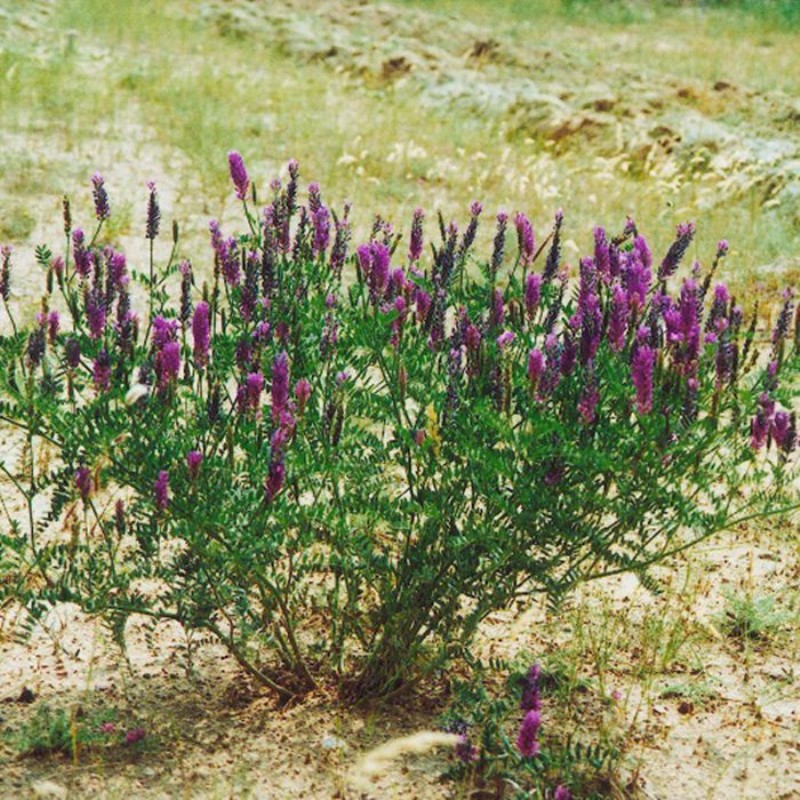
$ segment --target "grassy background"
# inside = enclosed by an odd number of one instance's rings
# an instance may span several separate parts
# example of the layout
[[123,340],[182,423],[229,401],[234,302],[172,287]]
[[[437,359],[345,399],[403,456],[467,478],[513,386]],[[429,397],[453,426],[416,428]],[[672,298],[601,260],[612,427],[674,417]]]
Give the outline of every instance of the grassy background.
[[[179,219],[196,260],[208,218],[234,210],[224,160],[228,149],[240,149],[261,189],[291,156],[300,159],[305,179],[317,179],[334,205],[353,199],[359,234],[367,230],[375,212],[405,227],[417,204],[464,220],[470,200],[480,198],[490,211],[502,207],[528,211],[543,232],[558,206],[567,209],[570,262],[589,245],[591,225],[604,224],[616,230],[631,213],[652,238],[656,254],[667,247],[676,223],[692,217],[699,224],[695,257],[710,259],[717,238],[733,242],[729,270],[743,285],[773,288],[797,277],[800,246],[800,211],[774,207],[763,181],[746,184],[729,203],[714,203],[716,188],[726,176],[703,171],[703,162],[682,163],[677,172],[651,170],[615,144],[613,129],[595,141],[577,137],[556,144],[528,131],[506,115],[479,115],[459,106],[421,107],[415,83],[391,79],[299,51],[287,37],[239,24],[235,4],[207,4],[176,0],[142,2],[65,0],[41,6],[52,9],[41,28],[21,26],[22,34],[0,38],[0,125],[8,142],[0,155],[2,206],[0,239],[31,247],[40,240],[59,241],[58,203],[61,193],[75,194],[82,212],[89,213],[88,178],[96,168],[106,174],[116,213],[114,234],[139,239],[146,179],[156,177],[164,189],[165,213]],[[707,87],[726,80],[745,93],[775,92],[791,100],[800,95],[800,59],[797,54],[797,2],[672,3],[517,0],[495,3],[466,0],[397,0],[389,9],[403,25],[417,18],[420,53],[446,49],[462,27],[498,45],[511,70],[526,53],[552,53],[557,67],[543,78],[556,80],[563,95],[598,77],[620,93],[626,75],[637,75],[670,92],[663,102],[735,123],[752,124],[757,115],[746,103],[723,109]],[[362,50],[369,53],[370,18],[353,18],[352,32]],[[312,2],[288,4],[295,27],[314,18]],[[392,25],[377,32],[373,50],[391,55]],[[690,101],[676,103],[673,89],[690,86]],[[24,15],[8,0],[0,2],[13,21]],[[494,80],[505,67],[503,61],[485,68]]]

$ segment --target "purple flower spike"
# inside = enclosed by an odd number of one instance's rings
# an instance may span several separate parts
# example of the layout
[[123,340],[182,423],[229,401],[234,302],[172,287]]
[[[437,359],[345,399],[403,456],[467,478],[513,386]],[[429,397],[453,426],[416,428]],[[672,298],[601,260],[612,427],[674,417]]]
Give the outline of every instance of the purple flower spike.
[[298,409],[300,414],[304,413],[305,408],[310,397],[312,389],[310,382],[305,379],[301,379],[296,383],[294,392],[298,403]]
[[772,437],[777,447],[782,450],[785,449],[785,442],[790,429],[790,416],[788,412],[782,410],[776,412],[772,420],[771,431]]
[[72,370],[78,367],[80,363],[80,357],[81,355],[79,342],[73,338],[67,340],[65,347],[65,358],[68,365]]
[[538,731],[541,724],[541,720],[539,712],[531,710],[526,713],[521,724],[517,741],[517,748],[520,754],[524,757],[532,757],[538,754],[540,749],[540,745],[537,739]]
[[75,480],[76,487],[80,493],[81,499],[85,501],[90,497],[92,486],[92,482],[91,473],[88,467],[84,466],[80,466],[76,471]]
[[265,482],[265,493],[267,501],[271,502],[282,489],[285,481],[285,468],[281,455],[270,463],[268,472],[268,476]]
[[111,369],[111,364],[109,354],[105,349],[101,349],[98,354],[93,364],[93,381],[95,388],[98,393],[108,391],[110,387]]
[[138,727],[133,729],[126,732],[125,738],[126,744],[131,745],[136,743],[140,741],[145,738],[146,734],[145,728]]
[[695,227],[693,222],[688,222],[678,226],[677,231],[676,239],[670,247],[658,270],[658,276],[659,280],[666,280],[674,273],[692,241],[695,233]]
[[201,464],[203,460],[203,455],[200,451],[192,450],[187,454],[186,459],[190,480],[195,481],[198,475]]
[[179,375],[181,363],[180,352],[180,344],[175,341],[170,341],[165,344],[161,350],[157,351],[155,361],[155,368],[159,381],[160,388],[164,388],[177,379]]
[[315,255],[319,255],[327,250],[330,238],[330,217],[328,209],[325,205],[320,205],[318,209],[312,213],[312,221],[314,233],[313,244],[313,251]]
[[532,665],[526,675],[522,680],[522,694],[520,704],[520,709],[524,711],[541,711],[540,687],[541,673],[541,666],[537,663]]
[[104,177],[97,172],[92,176],[93,194],[96,218],[100,221],[107,220],[110,216],[110,208],[108,196],[104,184]]
[[605,279],[611,278],[611,269],[609,249],[606,232],[603,227],[597,226],[593,230],[595,244],[594,253],[594,262],[598,273]]
[[535,236],[532,224],[525,214],[517,213],[514,219],[517,232],[520,260],[524,268],[527,267],[532,263],[535,252]]
[[262,374],[258,372],[248,374],[246,381],[246,396],[248,408],[259,414],[260,412],[261,393],[263,392],[265,380]]
[[157,237],[159,233],[161,216],[155,181],[150,181],[147,185],[149,193],[147,209],[146,238],[152,241]]
[[478,749],[472,744],[466,735],[461,735],[459,740],[456,744],[454,750],[456,758],[457,758],[464,763],[471,763],[477,761],[479,757]]
[[644,415],[649,414],[652,409],[653,395],[653,372],[657,353],[647,345],[639,345],[634,354],[631,369],[632,380],[636,391],[636,401],[638,413]]
[[541,276],[537,274],[529,274],[526,279],[525,290],[525,304],[526,314],[529,320],[532,319],[538,307],[540,301],[542,280]]
[[283,411],[287,408],[289,393],[289,362],[287,353],[283,351],[274,359],[272,370],[272,382],[271,389],[272,407],[271,411],[273,423],[279,424]]
[[571,800],[571,792],[564,785],[558,785],[554,791],[553,796],[553,800]]
[[496,341],[498,348],[502,351],[512,343],[516,337],[512,331],[505,331],[497,337]]
[[103,298],[100,292],[97,288],[93,288],[86,294],[86,315],[91,338],[96,339],[102,338],[106,324],[106,312]]
[[236,195],[238,199],[243,201],[247,199],[247,194],[250,182],[248,174],[241,155],[236,151],[229,151],[228,158],[231,179],[236,190]]
[[535,391],[544,370],[544,356],[541,350],[537,349],[533,349],[529,352],[527,370],[532,392]]
[[210,336],[209,313],[209,305],[202,301],[197,303],[192,321],[192,329],[194,341],[194,359],[197,366],[202,368],[208,364],[209,358]]
[[156,505],[159,510],[163,511],[167,509],[169,504],[169,473],[165,470],[160,470],[154,484],[154,496]]
[[421,208],[416,208],[413,214],[408,256],[409,263],[416,263],[421,258],[423,247],[423,232],[424,210]]

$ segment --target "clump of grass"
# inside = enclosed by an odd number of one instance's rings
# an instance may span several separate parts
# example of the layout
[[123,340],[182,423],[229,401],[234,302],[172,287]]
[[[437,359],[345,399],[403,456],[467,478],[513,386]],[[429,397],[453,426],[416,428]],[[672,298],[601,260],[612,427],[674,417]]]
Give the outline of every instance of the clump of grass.
[[13,747],[23,756],[41,758],[57,755],[69,757],[75,764],[79,761],[82,753],[108,748],[116,745],[137,746],[147,737],[145,729],[137,725],[121,727],[116,710],[112,708],[98,708],[86,709],[81,706],[70,708],[52,706],[46,703],[40,703],[31,716],[18,730],[10,732],[7,737]]
[[761,643],[774,639],[792,618],[792,612],[777,607],[777,598],[773,595],[758,595],[747,592],[739,594],[726,592],[726,607],[718,617],[718,624],[725,635],[740,642]]

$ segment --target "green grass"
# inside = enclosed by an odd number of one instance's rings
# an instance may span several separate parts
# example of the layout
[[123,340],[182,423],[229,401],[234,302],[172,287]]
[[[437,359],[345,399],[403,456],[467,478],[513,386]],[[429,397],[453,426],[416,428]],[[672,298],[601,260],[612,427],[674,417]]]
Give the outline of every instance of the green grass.
[[[231,149],[241,150],[264,198],[268,181],[291,156],[300,159],[305,179],[319,179],[328,199],[338,207],[346,197],[354,201],[358,236],[365,234],[376,211],[405,229],[417,204],[463,220],[471,199],[482,198],[489,213],[500,207],[528,211],[542,234],[559,206],[567,210],[567,234],[583,252],[590,244],[590,228],[597,223],[618,230],[628,213],[635,216],[658,252],[667,248],[675,224],[689,217],[698,222],[698,240],[691,256],[709,260],[718,238],[730,238],[733,247],[726,269],[748,285],[765,280],[767,290],[797,275],[797,269],[779,277],[755,274],[760,267],[800,252],[800,212],[764,207],[770,189],[760,184],[744,189],[731,203],[713,205],[716,184],[726,178],[686,164],[677,175],[652,169],[644,154],[618,150],[612,128],[593,141],[578,136],[554,146],[518,120],[485,118],[451,107],[421,109],[415,87],[330,70],[323,62],[305,60],[264,34],[209,22],[180,0],[158,0],[145,4],[62,0],[52,17],[53,44],[42,52],[20,41],[0,52],[2,128],[19,138],[5,153],[0,189],[12,208],[28,209],[31,197],[49,210],[62,192],[80,193],[83,211],[88,212],[88,178],[94,169],[107,170],[91,143],[98,139],[127,164],[131,185],[109,184],[112,201],[128,205],[128,219],[117,229],[134,232],[142,214],[135,188],[151,177],[129,152],[143,135],[158,148],[177,188],[176,205],[165,212],[181,219],[191,247],[204,244],[205,221],[231,202],[224,154]],[[555,0],[515,0],[497,5],[470,0],[399,0],[395,6],[430,10],[424,44],[446,48],[454,16],[481,25],[481,31],[505,48],[543,48],[572,59],[567,81],[585,81],[584,71],[614,80],[619,70],[709,85],[721,78],[758,89],[781,84],[786,91],[800,91],[796,35],[773,22],[772,14],[707,7],[676,8],[650,3],[562,3]],[[3,228],[3,239],[25,240],[34,211],[14,212]],[[712,112],[715,99],[711,92],[691,101]],[[95,65],[80,56],[86,46],[102,52]],[[132,120],[144,128],[128,136],[126,129]],[[565,256],[576,264],[577,249],[569,245]]]

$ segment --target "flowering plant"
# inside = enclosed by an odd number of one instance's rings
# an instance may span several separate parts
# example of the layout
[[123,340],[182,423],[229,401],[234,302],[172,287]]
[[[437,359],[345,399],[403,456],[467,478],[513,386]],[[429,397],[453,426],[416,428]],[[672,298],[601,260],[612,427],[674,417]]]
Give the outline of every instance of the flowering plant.
[[[74,225],[65,200],[63,256],[37,248],[46,286],[36,321],[0,337],[0,416],[21,438],[19,464],[1,466],[27,510],[21,517],[6,505],[2,592],[25,601],[34,616],[54,601],[73,601],[109,622],[121,642],[127,617],[138,613],[212,633],[249,672],[286,697],[334,677],[349,696],[392,693],[467,649],[479,623],[492,611],[535,592],[557,597],[584,580],[630,570],[648,582],[651,565],[733,523],[792,506],[781,490],[792,473],[797,424],[792,406],[800,326],[787,293],[771,341],[761,349],[756,324],[713,277],[728,247],[721,242],[712,265],[675,284],[674,275],[695,233],[685,224],[659,265],[632,219],[615,238],[596,228],[593,251],[572,281],[561,259],[562,213],[538,247],[529,218],[498,213],[492,253],[485,263],[472,254],[482,206],[474,202],[465,230],[439,220],[439,241],[424,258],[424,212],[414,212],[407,250],[390,224],[377,217],[368,240],[350,253],[350,207],[337,216],[312,182],[301,206],[297,163],[289,163],[287,184],[275,180],[262,210],[240,155],[231,153],[229,168],[246,227],[234,237],[209,224],[213,272],[178,259],[178,228],[165,266],[153,257],[162,222],[157,187],[149,183],[145,232],[150,254],[148,270],[131,271],[124,255],[101,235],[112,210],[101,175],[92,178],[97,224],[91,238]],[[3,248],[0,293],[8,311],[12,254]],[[132,289],[138,282],[147,292],[147,314],[133,311]],[[505,241],[516,230],[517,254],[509,258]],[[179,302],[170,305],[168,286],[179,285]]]

